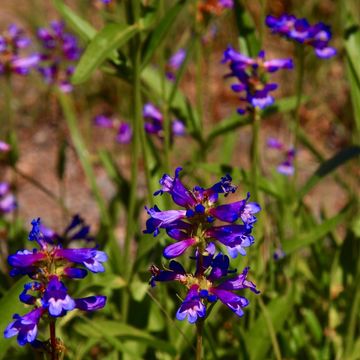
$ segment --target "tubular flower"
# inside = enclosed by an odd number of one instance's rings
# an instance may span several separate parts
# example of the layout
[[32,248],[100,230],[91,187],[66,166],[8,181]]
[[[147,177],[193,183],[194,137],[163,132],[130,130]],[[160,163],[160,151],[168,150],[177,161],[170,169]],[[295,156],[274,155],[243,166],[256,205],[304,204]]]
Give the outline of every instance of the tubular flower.
[[109,128],[115,130],[116,134],[115,140],[119,143],[122,144],[128,144],[131,142],[132,138],[132,129],[129,123],[117,120],[107,116],[103,114],[100,114],[95,117],[93,121],[94,125],[100,127],[105,128]]
[[188,319],[189,323],[195,323],[198,319],[206,317],[206,308],[209,303],[213,303],[219,300],[236,314],[240,317],[244,315],[243,308],[247,306],[249,302],[246,298],[233,292],[235,291],[249,289],[258,295],[259,292],[254,284],[246,278],[250,268],[245,268],[240,274],[234,275],[235,271],[229,269],[229,258],[221,253],[216,254],[218,255],[209,254],[204,258],[201,266],[198,255],[195,259],[196,261],[196,270],[195,274],[187,274],[182,266],[177,262],[172,260],[169,265],[169,270],[160,270],[155,267],[151,267],[152,276],[150,280],[150,285],[155,286],[156,282],[169,281],[177,281],[184,285],[188,290],[186,297],[180,306],[176,314],[176,319],[181,320]]
[[331,30],[329,26],[321,22],[312,25],[304,18],[299,19],[292,15],[285,14],[277,18],[271,15],[267,16],[266,21],[266,25],[271,29],[272,33],[281,35],[287,39],[295,41],[299,43],[313,47],[316,55],[320,58],[325,59],[330,58],[336,55],[336,49],[328,45],[332,37]]
[[[152,134],[157,135],[162,140],[164,136],[163,123],[163,116],[159,109],[155,107],[152,103],[146,103],[143,108],[143,116],[145,120],[145,124],[144,126],[145,130],[148,134]],[[172,136],[181,136],[185,135],[186,131],[184,123],[178,119],[173,119],[171,123],[171,130]]]
[[0,182],[0,215],[2,214],[9,213],[16,209],[17,208],[17,204],[15,196],[10,192],[10,185],[6,182]]
[[14,73],[22,75],[27,75],[30,71],[30,70],[36,66],[39,60],[39,56],[36,54],[29,55],[24,57],[20,54],[22,50],[28,47],[31,43],[30,39],[24,35],[24,31],[14,24],[9,25],[7,30],[0,34],[0,75]]
[[37,36],[43,48],[40,56],[41,62],[38,68],[38,70],[43,77],[45,82],[49,84],[54,84],[58,86],[61,91],[66,93],[72,91],[73,87],[70,81],[70,78],[74,71],[74,62],[79,59],[81,51],[78,45],[77,38],[73,35],[65,32],[65,23],[61,21],[52,21],[49,28],[39,28],[37,32]]
[[181,48],[176,53],[171,56],[167,64],[167,70],[166,75],[168,79],[174,81],[176,78],[176,72],[180,67],[184,61],[186,57],[186,52],[185,50]]
[[294,147],[286,148],[285,145],[278,140],[274,138],[269,138],[267,144],[269,148],[275,149],[282,152],[284,159],[277,167],[277,171],[282,174],[287,176],[291,176],[293,175],[295,170],[294,167],[294,160],[296,155],[296,151]]
[[[199,248],[206,253],[207,246],[215,241],[226,246],[231,256],[235,257],[238,253],[246,255],[245,249],[254,243],[254,238],[250,235],[256,219],[255,214],[261,210],[260,206],[256,203],[248,202],[250,194],[243,200],[223,205],[218,205],[219,194],[227,195],[236,191],[236,187],[231,184],[231,178],[228,174],[211,187],[206,189],[197,186],[192,190],[187,189],[180,180],[179,176],[181,169],[177,167],[174,178],[165,173],[160,181],[161,188],[153,195],[160,195],[168,192],[176,205],[185,208],[181,210],[168,210],[162,211],[156,206],[146,210],[151,217],[147,220],[145,233],[157,235],[161,229],[165,229],[168,235],[177,242],[167,246],[163,252],[164,257],[169,259],[177,257],[184,253],[190,247]],[[231,224],[220,226],[214,226],[215,219]],[[242,224],[234,224],[237,220],[242,220]]]
[[7,338],[17,335],[19,345],[30,343],[36,346],[37,326],[41,317],[52,318],[62,317],[75,308],[86,311],[91,311],[103,308],[106,303],[106,296],[92,296],[84,298],[74,299],[70,296],[63,280],[69,278],[84,278],[89,270],[95,273],[105,271],[102,263],[107,260],[106,254],[94,248],[63,248],[65,244],[70,241],[82,240],[89,241],[93,239],[88,235],[89,228],[77,214],[66,228],[63,234],[59,235],[42,225],[39,218],[32,221],[32,229],[29,234],[29,241],[36,242],[39,248],[31,250],[22,250],[8,257],[8,262],[13,268],[10,273],[11,276],[27,274],[30,278],[35,280],[24,285],[24,289],[19,297],[22,302],[35,307],[31,312],[23,316],[14,315],[14,320],[6,329],[3,335]]
[[277,71],[280,69],[293,69],[293,63],[291,59],[281,59],[265,60],[265,51],[260,51],[257,58],[253,59],[235,51],[232,47],[228,47],[225,51],[222,63],[229,63],[231,72],[225,76],[228,77],[235,77],[240,82],[232,85],[232,91],[243,94],[240,98],[243,105],[238,109],[239,114],[243,114],[256,108],[263,109],[273,104],[275,100],[269,93],[277,89],[277,83],[268,83],[265,78],[267,73],[272,73]]

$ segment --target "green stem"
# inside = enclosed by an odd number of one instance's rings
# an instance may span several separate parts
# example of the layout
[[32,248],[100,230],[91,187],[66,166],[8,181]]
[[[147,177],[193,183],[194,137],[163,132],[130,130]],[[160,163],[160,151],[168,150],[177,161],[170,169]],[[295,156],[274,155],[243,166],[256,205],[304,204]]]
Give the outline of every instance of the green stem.
[[200,131],[202,130],[203,108],[203,98],[202,94],[203,94],[202,72],[203,67],[202,64],[202,49],[201,38],[200,34],[196,34],[196,49],[195,53],[196,57],[196,107],[199,118],[199,121]]
[[[163,102],[162,106],[164,133],[164,172],[169,174],[170,168],[170,153],[171,131],[172,131],[170,118],[169,109],[166,102],[166,90],[165,86],[166,78],[166,63],[164,51],[164,45],[161,45],[159,51],[160,54],[159,59],[159,65],[162,72],[161,81],[161,91]],[[159,18],[163,18],[165,11],[165,4],[164,0],[160,0],[159,3]]]
[[[300,141],[300,108],[302,95],[303,91],[304,77],[305,69],[304,65],[305,61],[305,57],[304,46],[300,43],[296,48],[298,64],[297,67],[296,92],[296,105],[294,113],[294,147],[297,151]],[[298,167],[297,156],[295,156],[294,161],[294,166],[295,172],[293,178],[293,187],[294,193],[296,193],[295,189],[296,189],[297,178],[298,172]]]
[[252,197],[256,202],[258,199],[258,180],[260,164],[259,149],[259,134],[261,117],[260,116],[260,111],[256,108],[254,108],[253,111],[252,135],[251,154],[251,177],[252,193]]
[[[125,240],[123,256],[123,272],[125,279],[130,280],[132,266],[131,253],[131,246],[134,235],[136,226],[135,215],[137,199],[138,177],[138,163],[140,159],[140,141],[145,151],[146,139],[143,130],[142,110],[141,89],[141,81],[140,77],[141,73],[141,40],[140,35],[136,35],[131,43],[133,72],[133,100],[132,104],[133,110],[133,137],[131,145],[131,184],[129,198],[129,205],[127,215],[127,219]],[[122,312],[124,323],[127,319],[129,303],[129,295],[126,289],[123,293],[122,304]],[[134,23],[138,21],[140,17],[140,2],[135,1],[130,4],[132,13],[131,16]],[[150,184],[150,180],[147,160],[144,156],[144,165],[147,183],[149,190]]]
[[50,322],[49,326],[50,328],[50,336],[51,354],[51,360],[58,360],[59,358],[57,348],[56,332],[55,321],[51,319]]
[[264,316],[266,324],[268,328],[269,333],[273,348],[275,357],[277,360],[281,360],[282,358],[279,344],[276,337],[276,333],[273,325],[271,317],[261,297],[258,298],[259,304]]
[[204,321],[201,319],[199,319],[196,323],[197,336],[196,347],[196,360],[201,360],[202,358],[202,351],[203,337],[203,333]]
[[347,327],[347,332],[345,342],[345,359],[350,359],[353,348],[354,338],[355,340],[355,334],[357,319],[360,307],[360,287],[356,285],[359,284],[360,278],[360,260],[358,260],[357,267],[357,273],[354,279],[354,283],[356,287],[355,293],[352,304],[351,309],[348,328]]

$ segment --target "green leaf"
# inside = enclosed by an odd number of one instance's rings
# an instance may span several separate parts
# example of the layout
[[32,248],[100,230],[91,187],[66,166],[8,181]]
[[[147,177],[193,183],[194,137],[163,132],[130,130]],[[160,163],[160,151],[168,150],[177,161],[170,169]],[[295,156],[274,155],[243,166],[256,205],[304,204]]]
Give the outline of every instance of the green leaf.
[[0,306],[3,311],[3,314],[0,318],[0,327],[1,331],[0,342],[0,359],[4,358],[8,350],[11,346],[16,344],[16,337],[9,339],[3,337],[2,333],[12,320],[12,315],[16,313],[23,314],[27,312],[24,306],[24,304],[19,301],[19,294],[23,291],[25,283],[29,281],[29,279],[25,277],[15,283],[5,294],[0,300]]
[[305,308],[304,307],[301,311],[305,322],[312,336],[312,337],[317,344],[321,344],[320,343],[323,337],[323,333],[321,325],[316,315],[313,310]]
[[260,43],[258,38],[256,34],[256,30],[255,25],[251,16],[245,8],[241,3],[240,0],[236,0],[234,12],[239,35],[240,48],[242,53],[249,56],[253,57],[257,55],[260,50]]
[[[354,112],[355,123],[357,128],[358,133],[354,136],[357,136],[356,142],[360,142],[359,131],[360,133],[360,65],[359,61],[360,55],[360,50],[359,46],[360,42],[360,24],[356,22],[349,8],[346,14],[345,27],[345,38],[346,62],[347,75],[349,79],[350,87],[351,91],[350,91]],[[343,6],[347,7],[344,1]]]
[[107,212],[105,200],[104,199],[97,184],[95,174],[90,160],[90,156],[87,149],[82,137],[81,133],[78,127],[76,115],[73,102],[71,98],[66,94],[59,92],[59,98],[66,122],[68,126],[73,143],[75,147],[76,151],[85,173],[99,208],[101,219],[105,225],[110,225],[110,218]]
[[77,34],[85,41],[91,40],[95,36],[97,31],[94,27],[81,17],[76,14],[71,8],[64,4],[62,0],[53,0],[54,8],[60,13],[62,17],[73,31]]
[[276,333],[282,328],[293,308],[293,292],[289,291],[287,295],[273,300],[268,304],[266,306],[266,315],[263,311],[249,331],[246,334],[246,343],[251,360],[267,359],[266,355],[271,345],[271,338],[269,332],[268,322],[271,321],[273,331]]
[[283,242],[283,249],[286,254],[287,255],[299,249],[310,245],[317,241],[322,239],[325,235],[334,230],[339,224],[343,223],[347,216],[350,206],[347,206],[338,214],[331,218],[324,221],[320,224],[314,227],[313,229],[306,233],[304,233],[293,239],[289,239]]
[[347,148],[340,151],[331,158],[320,165],[313,175],[309,178],[305,185],[302,187],[298,193],[298,199],[302,199],[321,179],[327,175],[335,170],[346,162],[355,157],[360,155],[360,146],[351,146]]
[[247,117],[238,115],[240,114],[235,113],[228,117],[229,118],[223,120],[219,123],[213,126],[212,129],[208,135],[206,143],[209,145],[216,137],[234,130],[240,127],[247,125],[251,123],[251,121],[250,117],[246,116]]
[[75,70],[72,80],[74,84],[79,84],[86,81],[96,69],[98,67],[102,64],[104,60],[110,56],[114,50],[118,49],[131,39],[139,30],[139,26],[135,24],[130,26],[119,24],[107,24],[104,28],[97,33],[86,49],[79,62]]
[[175,22],[176,17],[183,8],[184,1],[178,1],[173,7],[168,10],[165,15],[161,20],[156,27],[154,31],[151,32],[145,42],[145,46],[142,53],[142,68],[145,68],[147,66],[156,50],[162,42]]
[[105,320],[97,319],[96,321],[92,321],[85,318],[81,318],[87,322],[85,323],[77,323],[74,328],[81,334],[87,337],[102,338],[106,339],[107,341],[114,342],[119,341],[119,338],[123,340],[129,339],[136,340],[142,343],[146,343],[147,345],[159,350],[163,351],[172,355],[176,354],[174,347],[169,343],[153,336],[147,332],[126,324],[119,321]]

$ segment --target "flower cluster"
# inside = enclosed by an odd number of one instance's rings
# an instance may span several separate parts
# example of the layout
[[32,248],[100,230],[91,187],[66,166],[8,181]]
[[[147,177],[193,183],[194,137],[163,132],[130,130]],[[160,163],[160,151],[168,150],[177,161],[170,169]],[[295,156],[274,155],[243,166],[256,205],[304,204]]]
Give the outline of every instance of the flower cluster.
[[[96,248],[64,248],[65,239],[70,240],[88,239],[89,227],[85,226],[82,219],[76,215],[61,236],[41,225],[39,218],[32,221],[32,227],[28,239],[37,243],[39,249],[23,250],[9,256],[8,261],[13,268],[10,272],[10,276],[27,275],[34,280],[24,285],[24,289],[19,298],[23,303],[33,306],[33,310],[22,316],[15,314],[12,321],[5,330],[4,334],[6,338],[17,336],[19,345],[31,344],[38,347],[40,342],[37,338],[38,325],[41,318],[52,321],[67,314],[67,312],[76,309],[87,311],[91,311],[103,308],[106,302],[106,296],[92,296],[75,299],[69,295],[63,280],[67,278],[74,279],[83,279],[89,271],[96,273],[105,271],[102,263],[107,260],[106,254]],[[42,343],[46,347],[46,342]]]
[[[159,109],[155,107],[152,103],[146,103],[143,108],[143,116],[145,120],[145,130],[148,134],[152,134],[156,135],[161,138],[165,137],[164,136],[163,123],[163,116]],[[183,122],[178,119],[174,119],[171,124],[172,136],[181,136],[185,135],[185,126]]]
[[26,75],[30,72],[31,68],[35,67],[39,60],[39,56],[35,54],[27,56],[20,56],[21,50],[27,48],[31,42],[29,38],[24,35],[24,31],[14,24],[11,24],[6,31],[0,34],[0,75],[14,73],[22,75]]
[[181,48],[176,53],[171,56],[168,62],[166,68],[167,66],[166,76],[169,80],[174,81],[176,78],[176,72],[182,64],[184,61],[186,57],[186,52],[185,50]]
[[96,126],[104,128],[108,128],[112,129],[116,131],[116,136],[115,138],[118,143],[123,144],[127,144],[131,142],[132,136],[132,130],[129,124],[129,123],[116,120],[103,114],[100,114],[95,117],[93,121]]
[[5,182],[0,182],[0,214],[10,213],[11,212],[16,209],[17,205],[16,199],[14,195],[11,192],[9,183]]
[[[174,203],[184,209],[162,211],[156,206],[146,210],[151,217],[147,220],[145,233],[158,235],[161,229],[165,229],[168,235],[177,242],[165,247],[163,254],[165,258],[172,259],[181,255],[192,247],[194,256],[192,258],[196,260],[196,271],[192,274],[188,274],[178,262],[171,260],[168,270],[160,270],[153,266],[152,271],[151,285],[154,286],[156,281],[164,281],[177,280],[186,286],[189,291],[177,314],[177,318],[181,320],[188,316],[190,324],[205,316],[207,303],[219,299],[241,317],[243,313],[242,308],[249,304],[246,299],[230,292],[239,289],[249,288],[257,293],[255,285],[246,280],[247,269],[241,274],[230,279],[224,278],[230,273],[229,266],[229,258],[221,253],[215,255],[216,247],[225,246],[231,257],[235,257],[239,254],[246,255],[246,248],[254,243],[254,239],[251,233],[256,220],[255,214],[260,211],[260,207],[257,203],[249,202],[249,193],[245,199],[228,204],[218,205],[219,193],[225,196],[235,192],[237,188],[231,184],[232,179],[228,174],[210,188],[195,187],[191,190],[186,188],[179,178],[181,168],[177,168],[174,178],[166,174],[160,179],[161,188],[154,195],[169,193]],[[216,220],[221,221],[220,225],[215,224]],[[242,223],[238,224],[239,219]]]
[[218,299],[224,304],[230,308],[235,314],[241,317],[244,313],[242,309],[250,303],[245,297],[233,293],[234,290],[240,290],[248,288],[256,294],[260,293],[253,282],[247,280],[247,275],[250,268],[246,268],[239,274],[234,276],[228,277],[229,274],[233,274],[237,271],[229,270],[230,262],[227,256],[219,252],[216,256],[211,252],[203,258],[203,262],[201,265],[198,257],[195,258],[196,262],[196,269],[195,274],[187,274],[182,265],[176,261],[172,260],[169,265],[169,269],[165,270],[160,270],[153,266],[151,269],[152,275],[150,283],[153,287],[157,281],[178,281],[189,289],[187,295],[176,314],[177,320],[183,320],[187,317],[190,323],[196,322],[198,318],[203,318],[206,314],[206,303],[215,303]]
[[65,32],[65,26],[64,22],[58,21],[52,21],[49,28],[39,28],[37,32],[37,36],[41,43],[43,48],[42,52],[40,55],[41,63],[38,69],[47,84],[55,84],[64,92],[71,92],[73,88],[70,82],[70,78],[74,71],[74,67],[73,62],[78,60],[81,51],[80,50],[77,39],[74,35]]
[[285,14],[277,18],[271,15],[267,16],[266,21],[266,25],[271,29],[274,34],[278,34],[290,40],[313,47],[317,56],[320,58],[332,58],[336,53],[336,49],[328,45],[332,37],[330,27],[321,22],[312,25],[304,18],[299,19],[292,15]]
[[279,164],[277,168],[277,171],[282,174],[288,176],[292,176],[294,173],[294,160],[296,153],[295,149],[293,147],[287,148],[286,148],[284,144],[277,139],[273,138],[269,138],[267,143],[268,147],[274,149],[278,150],[282,152],[284,157],[284,161]]
[[274,103],[274,98],[269,93],[277,88],[277,83],[268,83],[266,80],[266,73],[273,73],[281,69],[293,69],[293,63],[291,59],[281,59],[265,60],[265,51],[260,51],[257,58],[253,59],[235,51],[232,47],[228,47],[224,53],[222,63],[229,63],[231,72],[225,76],[228,77],[235,77],[240,82],[232,85],[232,90],[239,93],[244,93],[240,98],[243,105],[238,110],[239,114],[243,114],[247,111],[250,111],[255,108],[258,108],[262,109]]

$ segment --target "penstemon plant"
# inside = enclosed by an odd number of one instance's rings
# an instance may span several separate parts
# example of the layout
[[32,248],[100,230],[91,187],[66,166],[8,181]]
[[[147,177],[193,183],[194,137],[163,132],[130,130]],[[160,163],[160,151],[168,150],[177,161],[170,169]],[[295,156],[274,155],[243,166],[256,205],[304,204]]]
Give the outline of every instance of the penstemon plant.
[[[169,193],[174,203],[185,209],[181,210],[167,210],[161,211],[157,206],[146,210],[151,217],[147,220],[145,233],[158,235],[161,229],[165,229],[168,235],[177,242],[165,247],[163,253],[164,257],[168,259],[176,258],[184,254],[188,249],[192,249],[191,258],[195,263],[195,271],[187,272],[179,262],[171,260],[169,264],[169,269],[161,270],[155,266],[151,267],[152,276],[150,282],[152,287],[159,281],[178,281],[189,290],[176,314],[178,320],[188,319],[189,323],[196,323],[197,333],[197,340],[196,359],[202,359],[202,340],[203,328],[207,315],[207,309],[219,300],[232,310],[238,316],[244,316],[243,308],[250,304],[246,298],[232,292],[238,290],[249,289],[255,293],[259,293],[254,284],[247,280],[248,266],[237,276],[235,270],[229,270],[230,264],[229,257],[220,251],[216,254],[217,249],[224,245],[232,258],[237,257],[238,253],[246,256],[246,248],[254,244],[254,239],[251,233],[256,220],[255,214],[261,210],[259,204],[249,201],[250,193],[246,199],[228,204],[218,205],[219,194],[228,195],[235,192],[237,188],[231,184],[232,178],[228,175],[224,176],[221,180],[208,189],[197,186],[190,190],[185,187],[179,177],[181,169],[177,167],[174,178],[166,174],[160,180],[161,188],[154,195]],[[228,224],[215,226],[216,221]],[[237,224],[238,220],[242,220],[242,224]]]
[[[76,309],[84,311],[93,311],[103,308],[106,303],[106,297],[101,295],[82,298],[73,298],[68,294],[68,290],[63,281],[67,279],[83,279],[89,271],[96,273],[105,271],[103,264],[107,259],[107,255],[96,248],[66,248],[66,243],[82,239],[87,241],[92,239],[88,236],[89,228],[84,225],[81,217],[75,216],[65,231],[62,237],[42,225],[39,218],[32,220],[32,229],[29,234],[29,241],[37,243],[39,249],[27,250],[21,250],[14,254],[9,256],[8,261],[13,268],[10,272],[10,276],[23,275],[28,275],[33,281],[26,283],[22,292],[19,296],[20,301],[33,307],[31,311],[24,315],[14,314],[13,320],[4,331],[5,338],[16,336],[19,345],[31,344],[35,349],[43,351],[50,359],[55,360],[62,358],[66,350],[66,346],[56,336],[56,322],[59,317],[63,317],[70,311]],[[40,341],[38,337],[38,329],[41,318],[49,327],[50,339]]]

